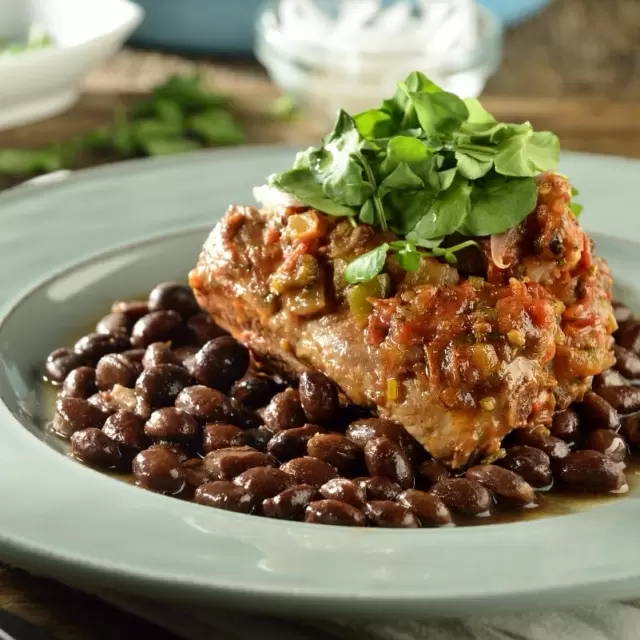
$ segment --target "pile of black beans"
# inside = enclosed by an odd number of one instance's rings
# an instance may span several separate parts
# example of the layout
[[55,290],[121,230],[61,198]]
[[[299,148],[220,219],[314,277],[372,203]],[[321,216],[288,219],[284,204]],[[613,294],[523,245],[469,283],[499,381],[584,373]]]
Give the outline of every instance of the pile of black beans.
[[632,382],[640,377],[640,326],[626,306],[617,304],[616,367],[597,377],[583,401],[556,415],[550,429],[517,429],[507,438],[503,457],[490,464],[478,464],[454,474],[429,455],[397,422],[371,416],[365,409],[343,402],[334,384],[320,372],[307,372],[293,385],[259,368],[246,348],[201,312],[188,286],[165,282],[152,290],[147,301],[118,301],[97,325],[95,332],[81,338],[71,349],[59,348],[47,357],[44,378],[59,388],[52,430],[71,441],[71,455],[87,465],[112,472],[131,474],[140,487],[217,508],[275,518],[336,525],[412,528],[459,524],[504,509],[537,506],[542,492],[557,489],[623,494],[628,487],[624,471],[628,447],[640,447],[640,389]]

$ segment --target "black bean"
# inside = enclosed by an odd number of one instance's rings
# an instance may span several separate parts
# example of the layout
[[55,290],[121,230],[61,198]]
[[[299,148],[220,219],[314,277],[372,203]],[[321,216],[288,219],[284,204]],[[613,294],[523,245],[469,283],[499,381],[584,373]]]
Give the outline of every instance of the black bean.
[[251,513],[255,510],[256,504],[256,498],[244,489],[228,481],[214,481],[212,482],[207,482],[197,487],[194,497],[195,502],[199,504],[224,510],[247,514]]
[[533,489],[521,476],[510,470],[490,464],[491,465],[479,465],[471,468],[466,471],[465,476],[468,480],[476,481],[484,486],[492,492],[497,498],[509,503],[519,506],[525,506],[535,503],[535,494]]
[[302,407],[298,390],[289,388],[284,391],[275,395],[265,409],[262,415],[266,425],[271,431],[275,432],[303,426],[307,420]]
[[557,463],[556,476],[559,482],[574,489],[589,491],[623,493],[629,489],[623,469],[624,465],[611,459],[599,451],[581,450],[573,452]]
[[138,452],[147,447],[149,443],[144,431],[144,420],[139,416],[130,411],[124,410],[120,410],[108,417],[102,428],[103,433],[120,446],[123,451],[125,450]]
[[196,385],[187,387],[180,392],[175,401],[176,408],[191,415],[200,423],[208,423],[221,422],[234,424],[235,414],[229,398],[219,391],[200,385]]
[[185,473],[186,483],[192,487],[197,487],[209,481],[210,479],[208,474],[204,468],[203,461],[201,458],[191,458],[183,462],[183,466]]
[[148,305],[150,312],[161,311],[175,311],[185,319],[201,311],[189,286],[177,283],[163,283],[158,285],[149,293]]
[[117,301],[112,305],[111,310],[112,313],[123,313],[128,317],[130,321],[134,323],[149,312],[147,301],[141,300],[132,300],[128,301]]
[[624,323],[619,329],[616,336],[616,343],[626,349],[640,355],[640,321],[631,320]]
[[180,411],[174,407],[164,407],[153,412],[147,421],[144,428],[146,435],[157,440],[163,440],[173,442],[180,442],[187,443],[195,441],[199,435],[199,428],[198,424],[194,418],[188,414]]
[[127,336],[120,334],[103,334],[93,333],[85,336],[76,342],[74,346],[74,351],[83,357],[93,362],[97,362],[102,356],[112,353],[118,353],[127,350],[131,348],[131,342]]
[[255,496],[257,500],[261,502],[277,495],[291,486],[292,482],[292,477],[279,469],[268,467],[253,467],[235,477],[233,481],[236,485],[241,487],[251,494]]
[[613,431],[608,429],[599,429],[592,432],[587,439],[585,443],[585,448],[602,453],[611,459],[616,462],[622,462],[626,458],[627,452],[627,445],[623,438]]
[[56,411],[53,422],[53,428],[59,435],[69,438],[74,432],[92,427],[101,428],[108,417],[107,414],[90,404],[88,400],[79,398],[65,397],[59,398],[56,404]]
[[60,394],[61,397],[71,397],[87,399],[92,395],[97,392],[96,379],[96,372],[94,368],[86,366],[82,366],[70,372],[64,381]]
[[340,406],[330,421],[330,429],[335,432],[345,433],[349,426],[355,422],[373,417],[372,416],[370,410],[363,406],[352,404],[346,404],[345,406]]
[[259,427],[244,430],[245,444],[265,453],[268,451],[268,446],[273,434],[266,427]]
[[173,494],[177,494],[185,487],[186,475],[179,458],[175,453],[166,447],[156,447],[143,450],[134,458],[132,467],[133,473],[137,481],[142,487],[159,492]]
[[381,437],[385,437],[398,444],[407,456],[413,465],[417,465],[421,463],[426,456],[424,449],[400,424],[391,420],[380,418],[370,418],[357,421],[350,425],[345,435],[357,445],[363,449],[368,441]]
[[299,383],[299,392],[301,404],[308,420],[312,422],[322,422],[330,419],[335,413],[339,406],[338,390],[334,383],[325,375],[318,371],[306,371],[301,375]]
[[77,459],[88,465],[106,469],[116,467],[120,461],[121,457],[120,451],[116,443],[109,438],[99,428],[87,428],[73,433],[70,438],[72,455]]
[[260,415],[256,412],[249,409],[240,403],[234,400],[230,400],[233,413],[233,423],[244,429],[257,428],[263,425],[263,421]]
[[120,333],[128,336],[130,333],[134,323],[132,319],[124,313],[120,312],[112,312],[101,319],[96,326],[96,332],[104,334],[115,334]]
[[553,459],[560,459],[566,457],[570,452],[570,448],[568,444],[561,440],[545,433],[541,430],[527,429],[522,428],[517,430],[517,435],[521,444],[539,449]]
[[[115,406],[115,401],[114,403],[110,392],[98,392],[88,398],[87,401],[94,407],[103,413],[108,416],[114,413],[122,407]],[[134,405],[132,410],[135,410],[135,403]]]
[[60,348],[53,351],[47,358],[45,365],[45,376],[47,380],[56,383],[62,383],[72,371],[84,365],[89,364],[89,360],[85,357],[81,355],[64,348]]
[[176,338],[182,323],[182,318],[174,311],[156,311],[148,314],[139,319],[135,324],[132,330],[131,337],[131,344],[137,348],[147,348],[151,343],[162,342],[169,342]]
[[176,365],[165,364],[151,367],[143,371],[137,380],[135,386],[136,391],[143,399],[147,401],[151,408],[158,408],[172,405],[181,391],[193,384],[192,378],[184,368]]
[[141,364],[145,353],[145,349],[129,349],[120,353],[127,358],[132,362]]
[[407,507],[391,501],[374,501],[366,504],[364,511],[366,516],[375,526],[387,528],[419,528],[420,524],[415,514]]
[[222,336],[206,343],[195,356],[193,375],[199,383],[220,390],[227,390],[231,385],[245,374],[249,366],[250,358],[248,349],[230,336]]
[[612,305],[613,309],[615,318],[619,326],[621,326],[626,323],[633,319],[633,313],[629,307],[622,303],[613,300]]
[[395,482],[403,489],[413,488],[414,482],[414,477],[408,457],[398,444],[386,437],[383,437],[368,441],[364,448],[364,455],[367,468],[371,476],[384,476]]
[[330,465],[315,458],[307,457],[301,457],[288,461],[279,468],[283,471],[293,477],[296,484],[307,484],[319,488],[331,479],[338,477],[338,473],[335,468]]
[[226,335],[228,335],[226,331],[212,322],[208,315],[204,314],[197,314],[192,316],[186,321],[185,330],[185,339],[187,343],[201,346],[213,339]]
[[422,526],[428,527],[453,525],[453,520],[451,513],[447,507],[440,499],[435,496],[425,492],[412,489],[408,489],[397,496],[396,501],[401,505],[409,509],[416,515]]
[[160,441],[152,444],[146,450],[153,450],[160,449],[168,451],[177,457],[181,464],[191,457],[190,453],[181,445],[176,443]]
[[582,427],[590,429],[609,429],[616,430],[620,424],[620,420],[616,411],[608,401],[601,397],[600,392],[597,394],[591,391],[587,391],[584,396],[582,402],[576,406],[580,414]]
[[267,450],[281,462],[285,462],[292,459],[304,456],[307,450],[307,441],[312,437],[323,430],[316,425],[305,425],[305,426],[278,432],[272,435],[267,447]]
[[338,434],[316,434],[309,439],[307,443],[307,451],[308,455],[323,461],[338,469],[341,474],[347,476],[357,475],[361,471],[363,464],[363,453],[361,449],[351,441],[345,437]]
[[262,505],[262,513],[267,517],[290,520],[297,520],[301,519],[308,504],[319,498],[317,488],[303,484],[297,485],[285,490],[276,496],[265,500]]
[[321,486],[319,491],[324,498],[342,501],[352,505],[358,508],[363,508],[366,502],[366,491],[361,485],[357,484],[350,480],[343,478],[334,478]]
[[233,447],[213,451],[207,454],[204,459],[205,468],[212,478],[223,480],[231,480],[245,471],[254,467],[277,467],[277,462],[271,455],[260,452],[247,446]]
[[630,414],[640,411],[640,387],[626,386],[621,386],[617,387],[606,387],[598,390],[598,395],[605,400],[620,414]]
[[222,449],[229,447],[235,447],[247,445],[246,436],[246,432],[233,425],[217,423],[218,424],[206,424],[203,430],[203,449],[205,454],[215,450]]
[[491,494],[484,486],[477,482],[464,478],[452,478],[439,482],[430,489],[430,493],[440,499],[446,506],[455,511],[469,515],[477,516],[487,514],[490,510],[493,503],[493,498]]
[[328,525],[343,526],[353,526],[364,527],[366,524],[366,517],[362,511],[346,503],[335,500],[325,500],[314,501],[308,505],[305,510],[304,520],[309,523],[316,523]]
[[635,449],[640,448],[640,414],[636,414],[622,418],[621,432],[624,436],[631,447]]
[[613,369],[607,369],[593,378],[593,384],[592,386],[594,391],[598,392],[600,388],[611,386],[623,386],[629,384],[629,381],[625,378],[617,371]]
[[579,425],[579,420],[577,412],[573,408],[569,408],[564,411],[555,413],[553,416],[550,432],[552,436],[567,441],[573,441],[577,437]]
[[131,388],[135,385],[136,381],[142,370],[141,365],[133,362],[125,356],[121,354],[109,354],[102,357],[98,362],[95,371],[96,382],[99,389],[105,391],[112,389],[117,384],[126,387]]
[[614,353],[616,357],[616,361],[615,368],[624,376],[629,379],[640,379],[640,356],[637,354],[618,345],[613,345]]
[[505,456],[496,463],[501,466],[512,471],[520,476],[534,488],[546,488],[551,486],[553,479],[551,468],[551,461],[548,455],[538,448],[527,446],[515,446],[507,449]]
[[154,366],[165,364],[182,365],[182,361],[172,352],[169,343],[161,342],[154,342],[147,347],[142,360],[142,364],[144,368],[150,368]]
[[230,391],[230,397],[235,400],[243,404],[251,409],[256,409],[266,406],[277,391],[277,387],[271,379],[248,374],[244,377],[234,383]]
[[421,464],[416,475],[416,482],[422,487],[427,489],[441,481],[450,477],[450,473],[446,467],[436,460],[430,459]]
[[358,478],[353,481],[364,490],[368,501],[387,500],[393,500],[402,492],[402,488],[396,483],[385,477],[377,476],[373,477],[368,477]]

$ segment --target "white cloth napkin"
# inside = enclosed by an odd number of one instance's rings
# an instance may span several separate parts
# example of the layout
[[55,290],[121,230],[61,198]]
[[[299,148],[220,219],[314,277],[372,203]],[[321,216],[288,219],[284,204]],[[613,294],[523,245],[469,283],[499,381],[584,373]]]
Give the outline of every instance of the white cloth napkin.
[[183,605],[172,607],[146,599],[109,591],[98,591],[96,595],[187,640],[638,640],[640,636],[640,601],[580,608],[565,612],[533,613],[427,621],[401,621],[390,623],[352,623],[342,620],[320,621],[292,621],[215,609],[190,608]]

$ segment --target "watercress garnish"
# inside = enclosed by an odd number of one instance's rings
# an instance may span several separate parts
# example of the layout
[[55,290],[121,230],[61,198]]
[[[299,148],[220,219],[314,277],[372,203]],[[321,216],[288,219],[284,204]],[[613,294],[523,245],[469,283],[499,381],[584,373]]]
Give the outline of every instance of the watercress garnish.
[[[482,236],[500,233],[517,225],[534,209],[536,202],[536,175],[556,168],[559,158],[559,140],[552,132],[536,132],[529,123],[519,124],[500,123],[475,99],[462,100],[454,94],[444,91],[421,73],[415,71],[399,84],[395,95],[377,108],[352,116],[340,110],[333,130],[319,147],[312,147],[298,154],[293,169],[270,177],[269,184],[292,195],[303,203],[335,216],[349,216],[356,220],[397,234],[401,240],[384,244],[358,258],[347,267],[345,278],[350,283],[367,281],[380,273],[389,252],[394,252],[401,267],[409,271],[417,269],[421,255],[437,255],[455,263],[455,252],[475,242],[467,241],[445,248],[440,247],[449,235]],[[572,204],[573,213],[579,214],[579,205]]]

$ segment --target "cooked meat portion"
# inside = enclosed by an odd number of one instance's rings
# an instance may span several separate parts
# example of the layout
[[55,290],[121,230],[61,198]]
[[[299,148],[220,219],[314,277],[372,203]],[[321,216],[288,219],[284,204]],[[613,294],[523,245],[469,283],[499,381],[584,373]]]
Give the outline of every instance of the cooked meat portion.
[[553,174],[540,176],[538,206],[518,228],[499,237],[480,239],[481,249],[468,262],[475,265],[464,279],[454,267],[423,256],[418,272],[408,274],[389,256],[384,273],[370,282],[348,287],[342,275],[350,260],[394,237],[302,206],[260,210],[250,207],[231,207],[206,242],[190,282],[200,305],[259,357],[295,375],[312,366],[334,379],[351,401],[373,407],[380,415],[398,420],[435,457],[455,467],[474,459],[496,455],[503,437],[516,427],[547,425],[556,404],[563,407],[584,393],[594,375],[613,364],[611,332],[616,328],[609,299],[611,278],[604,262],[592,259],[590,242],[569,209],[569,188],[565,179]]

